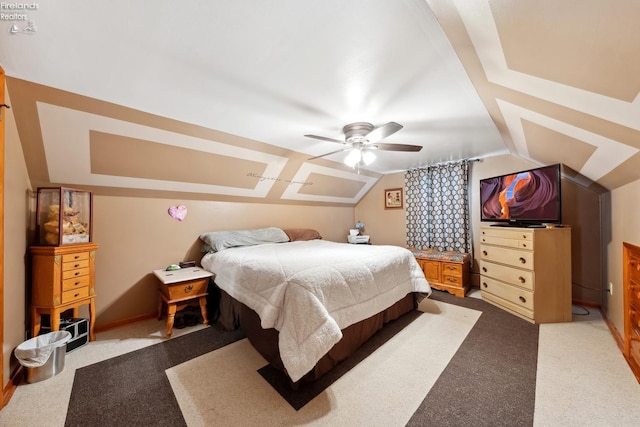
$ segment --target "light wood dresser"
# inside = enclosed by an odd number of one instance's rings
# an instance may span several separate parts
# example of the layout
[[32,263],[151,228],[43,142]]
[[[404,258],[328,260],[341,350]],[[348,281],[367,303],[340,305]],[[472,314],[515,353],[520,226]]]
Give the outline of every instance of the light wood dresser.
[[640,382],[640,247],[625,242],[623,245],[623,271],[624,293],[624,355],[636,377]]
[[432,288],[446,291],[458,297],[464,297],[470,286],[469,272],[470,256],[468,253],[462,253],[453,251],[419,250],[411,249],[418,263],[422,269],[429,284]]
[[479,264],[481,277],[480,286],[483,299],[520,317],[533,323],[567,322],[572,320],[571,273],[571,229],[567,227],[552,228],[482,227]]
[[91,341],[95,340],[94,330],[95,316],[95,255],[98,245],[94,243],[72,244],[60,246],[34,246],[30,248],[32,263],[31,333],[33,338],[39,334],[41,326],[41,314],[50,314],[50,323],[52,332],[59,330],[60,318],[61,313],[73,308],[73,318],[79,318],[78,310],[81,305],[89,305],[89,337]]

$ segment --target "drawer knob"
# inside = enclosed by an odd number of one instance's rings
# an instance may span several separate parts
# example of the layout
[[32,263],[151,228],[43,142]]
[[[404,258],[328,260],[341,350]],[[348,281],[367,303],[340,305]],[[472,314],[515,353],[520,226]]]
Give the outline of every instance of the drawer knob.
[[81,257],[79,255],[75,255],[74,258],[74,259],[78,259]]
[[525,279],[524,277],[520,276],[519,276],[518,280],[522,283],[524,284],[526,280]]
[[75,286],[76,284],[76,286],[80,284],[79,280],[78,282],[77,280],[74,284]]
[[185,293],[191,292],[193,290],[193,286],[191,285],[189,285],[185,287],[184,290]]
[[484,288],[487,288],[488,286],[489,285],[485,282],[482,283],[482,284]]
[[449,277],[448,276],[447,281],[455,283],[456,281],[456,279],[454,278]]
[[522,264],[525,264],[526,263],[526,259],[525,259],[522,257],[520,257],[519,260]]
[[81,273],[79,272],[75,272],[74,275],[77,276]]
[[483,250],[483,255],[487,256],[488,254],[489,253],[485,250]]
[[487,268],[486,267],[482,267],[482,271],[485,272],[487,272]]
[[524,244],[523,242],[522,247],[526,248],[527,246],[525,242]]
[[74,297],[78,297],[80,294],[81,293],[78,293],[74,294]]
[[520,295],[519,299],[522,303],[526,303],[526,298],[525,298],[521,296]]
[[76,268],[80,267],[80,264],[76,264],[75,263],[74,268]]

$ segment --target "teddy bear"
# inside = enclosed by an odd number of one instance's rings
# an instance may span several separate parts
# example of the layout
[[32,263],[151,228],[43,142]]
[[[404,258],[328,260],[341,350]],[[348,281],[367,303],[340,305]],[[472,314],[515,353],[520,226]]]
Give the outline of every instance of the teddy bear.
[[[63,208],[62,219],[62,231],[64,235],[84,235],[88,234],[87,224],[84,224],[79,221],[79,212],[71,207],[66,206]],[[49,205],[48,220],[44,225],[45,231],[45,242],[48,244],[58,244],[59,224],[59,205]]]

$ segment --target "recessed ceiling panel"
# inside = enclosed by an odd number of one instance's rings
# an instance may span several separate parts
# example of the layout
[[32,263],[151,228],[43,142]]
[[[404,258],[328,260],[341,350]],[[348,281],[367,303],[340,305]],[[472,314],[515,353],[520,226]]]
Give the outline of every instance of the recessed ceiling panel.
[[299,191],[300,194],[313,195],[320,195],[345,198],[352,198],[356,197],[365,185],[365,182],[356,180],[316,173],[311,173],[306,180],[311,183],[314,185],[302,186]]
[[634,100],[640,91],[640,60],[637,60],[640,43],[640,32],[637,28],[637,21],[640,14],[640,1],[625,1],[605,2],[598,0],[529,1],[502,1],[491,1],[491,7],[508,68],[512,70],[588,91],[630,102]]
[[527,120],[522,120],[523,130],[527,144],[530,157],[540,163],[546,165],[557,163],[559,159],[563,159],[563,164],[574,170],[581,170],[590,157],[594,154],[596,147],[578,139],[572,137],[537,124]]
[[[50,181],[70,184],[203,193],[252,197],[265,197],[273,185],[274,181],[259,179],[260,175],[278,176],[287,162],[287,158],[253,150],[180,134],[85,112],[38,102],[38,111],[46,160]],[[136,141],[131,152],[122,146],[120,150],[105,151],[104,155],[109,156],[114,163],[119,156],[136,155],[137,162],[153,163],[152,152],[140,151],[140,141],[151,141],[159,146],[165,145],[163,157],[166,158],[167,149],[184,149],[201,152],[205,156],[215,155],[243,160],[239,163],[248,169],[233,171],[230,179],[220,184],[202,183],[202,179],[191,182],[174,180],[177,174],[184,177],[188,172],[172,172],[168,171],[167,175],[160,175],[161,170],[157,169],[153,172],[154,178],[122,175],[122,169],[113,175],[92,172],[91,148],[97,148],[97,143],[92,147],[90,137],[91,131],[123,136],[119,143]],[[241,179],[243,175],[254,180],[254,186],[247,185],[246,178],[242,187],[235,187],[237,179]],[[195,166],[203,167],[202,163],[196,165],[176,163],[174,167],[195,170]],[[223,170],[229,165],[222,165]],[[146,168],[148,174],[151,168]]]
[[[358,173],[357,171],[349,172],[308,163],[304,163],[298,170],[290,184],[282,195],[282,199],[291,200],[307,201],[312,200],[336,203],[344,203],[351,204],[356,202],[369,191],[378,179],[377,177],[369,176],[364,173]],[[311,189],[316,181],[321,184],[319,186],[320,190]],[[347,190],[334,187],[334,185],[344,185],[348,188]],[[324,188],[324,191],[321,196],[320,191]],[[358,191],[354,193],[358,186],[360,187]]]
[[[145,179],[166,180],[187,183],[194,183],[250,189],[256,188],[257,181],[253,174],[262,176],[267,166],[265,163],[178,147],[154,142],[96,131],[90,131],[90,151],[91,173],[95,174]],[[146,157],[147,161],[140,161]]]

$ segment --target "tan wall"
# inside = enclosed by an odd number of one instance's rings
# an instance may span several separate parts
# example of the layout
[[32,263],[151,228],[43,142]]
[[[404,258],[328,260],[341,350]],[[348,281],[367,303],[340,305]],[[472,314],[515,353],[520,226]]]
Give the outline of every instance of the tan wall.
[[406,217],[404,209],[384,209],[384,189],[404,188],[404,173],[396,173],[383,176],[359,203],[355,209],[355,218],[365,224],[365,228],[364,233],[370,235],[372,244],[381,244],[402,246],[406,246]]
[[640,180],[639,180],[612,191],[611,196],[603,205],[605,209],[605,214],[611,216],[610,229],[605,229],[607,264],[607,283],[613,283],[613,295],[605,294],[605,303],[607,315],[621,335],[624,333],[623,292],[622,249],[623,241],[636,245],[640,245],[640,222],[638,218],[638,212],[640,212]]
[[[184,260],[193,259],[199,262],[201,245],[198,236],[207,231],[257,228],[271,226],[286,228],[316,228],[326,240],[345,241],[348,230],[354,223],[354,209],[350,207],[323,207],[223,202],[153,199],[100,196],[94,198],[94,241],[100,245],[96,255],[96,325],[107,324],[155,312],[157,305],[157,283],[151,271]],[[182,223],[170,217],[167,212],[170,206],[184,204],[189,211]]]
[[[11,109],[2,108],[2,113],[6,120],[5,125],[5,149],[4,228],[4,314],[3,376],[5,383],[9,380],[11,371],[16,364],[12,351],[25,340],[25,312],[26,308],[25,277],[25,255],[27,248],[29,200],[28,192],[30,188],[24,158],[15,123]],[[10,105],[7,94],[5,94],[6,103]]]

